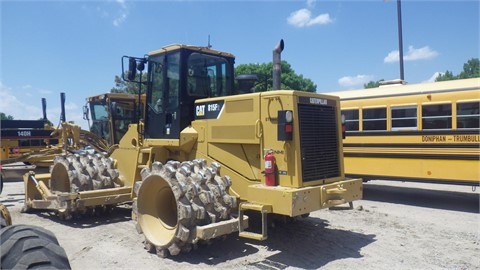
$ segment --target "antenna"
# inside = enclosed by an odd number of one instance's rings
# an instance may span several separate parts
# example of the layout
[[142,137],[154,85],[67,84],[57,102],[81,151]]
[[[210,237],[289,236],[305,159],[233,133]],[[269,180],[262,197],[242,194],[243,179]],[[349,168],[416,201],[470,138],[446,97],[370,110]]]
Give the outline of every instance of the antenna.
[[207,47],[208,49],[212,48],[212,46],[210,42],[210,35],[208,35],[208,43]]

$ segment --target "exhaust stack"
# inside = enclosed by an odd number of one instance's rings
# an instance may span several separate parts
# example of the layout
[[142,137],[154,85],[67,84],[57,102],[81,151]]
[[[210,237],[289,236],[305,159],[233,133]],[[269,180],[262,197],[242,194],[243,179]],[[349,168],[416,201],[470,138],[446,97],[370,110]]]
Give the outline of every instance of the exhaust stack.
[[283,51],[284,47],[284,42],[282,38],[280,41],[273,50],[273,81],[272,90],[279,90],[281,86],[281,52]]
[[61,94],[60,92],[61,104],[61,111],[60,122],[66,122],[65,109],[65,94],[63,91]]
[[47,121],[46,106],[46,98],[42,98],[41,101],[42,101],[42,105],[43,119],[45,121]]

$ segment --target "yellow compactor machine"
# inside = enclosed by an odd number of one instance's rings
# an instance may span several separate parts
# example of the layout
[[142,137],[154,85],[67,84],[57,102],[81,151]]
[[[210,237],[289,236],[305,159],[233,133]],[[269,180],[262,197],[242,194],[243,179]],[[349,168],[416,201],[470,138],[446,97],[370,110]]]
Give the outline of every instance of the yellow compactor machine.
[[[145,103],[141,110],[142,119],[130,125],[110,154],[74,154],[57,156],[50,174],[36,175],[32,172],[24,176],[26,192],[25,210],[36,208],[53,210],[65,218],[91,211],[99,211],[110,205],[132,201],[132,216],[138,223],[138,228],[145,236],[145,248],[161,256],[174,255],[188,251],[200,240],[214,238],[238,231],[240,236],[261,240],[267,237],[267,216],[298,217],[317,210],[351,202],[362,198],[362,179],[346,179],[344,175],[342,143],[342,127],[339,101],[337,97],[290,90],[279,90],[256,93],[249,89],[234,89],[234,58],[232,54],[203,47],[183,45],[171,45],[152,52],[145,57],[137,58],[124,56],[126,80],[137,82],[146,91]],[[247,210],[259,212],[262,219],[262,226],[258,231],[248,227]],[[115,106],[110,106],[110,113],[115,114]]]

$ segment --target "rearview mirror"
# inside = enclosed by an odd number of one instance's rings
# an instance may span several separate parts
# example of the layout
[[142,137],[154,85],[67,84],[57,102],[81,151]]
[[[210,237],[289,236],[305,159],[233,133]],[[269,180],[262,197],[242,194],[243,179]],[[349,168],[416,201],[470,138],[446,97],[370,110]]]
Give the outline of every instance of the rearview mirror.
[[84,105],[83,108],[83,119],[85,120],[89,120],[89,109],[87,105]]
[[131,57],[129,59],[129,67],[128,74],[127,76],[128,80],[132,81],[134,80],[136,76],[137,66],[136,59]]

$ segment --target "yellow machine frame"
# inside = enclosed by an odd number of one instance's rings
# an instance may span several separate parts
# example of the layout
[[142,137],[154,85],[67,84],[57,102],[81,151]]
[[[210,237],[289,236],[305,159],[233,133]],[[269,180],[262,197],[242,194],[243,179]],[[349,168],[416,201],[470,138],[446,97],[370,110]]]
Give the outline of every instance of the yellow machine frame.
[[[153,138],[143,135],[148,132],[148,111],[144,115],[147,122],[141,121],[137,124],[130,124],[127,131],[109,157],[118,172],[117,187],[75,192],[53,192],[49,189],[53,182],[68,183],[66,171],[55,172],[55,166],[51,175],[26,174],[24,178],[26,194],[25,208],[44,208],[56,210],[60,212],[83,211],[86,207],[134,201],[133,217],[137,219],[137,214],[144,217],[139,223],[158,222],[159,218],[152,217],[149,213],[155,210],[151,202],[141,198],[141,193],[152,197],[167,193],[150,194],[144,184],[152,185],[160,190],[166,190],[166,181],[157,175],[142,181],[144,174],[148,174],[156,162],[203,160],[220,168],[217,172],[222,176],[228,176],[232,181],[227,193],[238,200],[238,216],[231,219],[195,227],[197,238],[208,239],[239,230],[241,236],[260,240],[266,238],[266,215],[270,213],[292,217],[304,215],[317,210],[362,199],[362,179],[346,179],[343,170],[342,132],[339,97],[296,91],[279,90],[270,92],[219,96],[194,100],[194,120],[180,130],[178,138]],[[224,69],[217,67],[217,72],[226,71],[231,73],[215,79],[233,78],[233,55],[203,47],[180,45],[172,45],[150,53],[149,58],[157,55],[179,52],[197,57],[205,54],[208,59],[223,59],[231,65]],[[261,233],[245,232],[248,218],[243,216],[246,209],[262,213],[264,228]],[[275,155],[275,184],[267,186],[265,180],[265,157],[267,153]],[[147,60],[138,58],[128,58],[133,70],[140,64],[142,70]],[[166,66],[154,61],[155,70],[170,76],[165,70]],[[198,72],[192,69],[180,76],[193,76]],[[188,113],[189,106],[174,113]],[[156,186],[153,179],[158,179],[163,186]],[[178,254],[178,248],[170,250],[170,254]],[[150,122],[150,128],[161,124]],[[281,126],[286,122],[290,123],[288,128]],[[171,114],[169,120],[176,119],[175,115]],[[147,107],[150,98],[147,89]],[[172,232],[175,237],[185,238]],[[158,211],[166,210],[164,205]],[[157,250],[160,254],[166,250]]]

